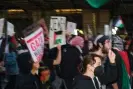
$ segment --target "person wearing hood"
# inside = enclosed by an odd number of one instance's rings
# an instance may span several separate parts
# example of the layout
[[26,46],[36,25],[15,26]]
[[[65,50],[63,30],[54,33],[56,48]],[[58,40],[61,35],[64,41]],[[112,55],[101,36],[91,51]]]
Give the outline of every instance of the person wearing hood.
[[82,59],[82,49],[84,45],[84,39],[82,37],[78,36],[71,35],[73,36],[70,38],[69,39],[67,42],[67,44],[62,46],[62,52],[61,63],[59,67],[60,67],[59,72],[59,76],[63,79],[64,79],[65,82],[68,89],[72,89],[72,86],[73,78],[80,73],[80,67],[79,67],[81,63]]
[[19,68],[19,71],[20,73],[17,78],[16,83],[16,88],[14,89],[41,89],[40,86],[40,81],[38,75],[37,77],[37,72],[40,65],[39,66],[39,62],[33,62],[31,56],[29,52],[23,52],[25,53],[21,53],[20,56],[19,54],[17,60]]
[[104,72],[104,70],[102,66],[101,67],[102,62],[101,59],[102,57],[98,55],[94,54],[90,54],[85,56],[83,62],[83,67],[84,71],[83,74],[81,74],[75,77],[73,84],[73,89],[102,89],[101,85],[102,83],[106,84],[109,83],[116,78],[117,72],[115,64],[115,54],[110,51],[108,57],[109,55],[110,61],[110,69],[106,72]]

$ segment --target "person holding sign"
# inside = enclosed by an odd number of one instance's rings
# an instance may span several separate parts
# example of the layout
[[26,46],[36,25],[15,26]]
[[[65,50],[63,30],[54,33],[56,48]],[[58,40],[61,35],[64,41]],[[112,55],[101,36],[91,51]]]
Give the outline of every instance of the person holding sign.
[[[48,51],[45,47],[44,53],[41,64],[41,67],[39,69],[39,73],[40,75],[39,76],[41,80],[43,89],[45,87],[52,87],[52,83],[55,79],[54,67],[55,65],[59,65],[61,62],[61,47],[59,44],[57,47],[49,50],[48,48]],[[54,52],[57,51],[56,53]]]
[[29,52],[25,52],[23,53],[17,56],[19,57],[17,59],[19,68],[20,72],[19,70],[20,73],[17,78],[16,83],[16,88],[14,89],[41,89],[40,86],[40,81],[37,75],[38,68],[40,67],[39,62],[33,62],[31,55]]

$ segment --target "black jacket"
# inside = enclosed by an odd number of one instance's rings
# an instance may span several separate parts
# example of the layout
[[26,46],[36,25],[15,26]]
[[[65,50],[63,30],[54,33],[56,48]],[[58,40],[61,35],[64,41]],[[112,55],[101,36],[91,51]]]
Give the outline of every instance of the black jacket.
[[16,84],[16,88],[14,89],[41,89],[41,86],[40,88],[41,84],[39,79],[38,76],[30,74],[21,74],[17,76]]
[[78,68],[81,62],[80,54],[81,56],[81,54],[79,50],[77,50],[79,49],[74,46],[72,46],[68,44],[67,45],[63,45],[62,48],[62,58],[60,66],[61,76],[63,79],[72,79],[79,74],[79,72]]
[[122,66],[121,62],[122,58],[121,57],[117,50],[113,49],[112,48],[113,51],[116,55],[116,60],[117,74],[117,78],[115,82],[119,83],[118,84],[119,89],[122,89],[122,74],[123,76],[122,70]]
[[[93,84],[92,79],[86,76],[82,75],[78,76],[77,76],[74,81],[73,85],[73,89],[95,89],[94,82]],[[109,64],[108,69],[108,71],[104,72],[104,74],[103,75],[98,77],[98,78],[100,82],[100,84],[108,84],[116,80],[117,76],[117,70],[116,65]],[[100,89],[100,85],[99,87],[98,84],[96,80],[95,79],[95,84],[97,87],[97,89]]]
[[98,86],[98,81],[96,80],[93,81],[96,83],[93,83],[92,79],[90,77],[83,75],[79,75],[75,77],[73,84],[73,89],[95,89],[96,86],[98,88],[96,89],[100,89],[99,84]]

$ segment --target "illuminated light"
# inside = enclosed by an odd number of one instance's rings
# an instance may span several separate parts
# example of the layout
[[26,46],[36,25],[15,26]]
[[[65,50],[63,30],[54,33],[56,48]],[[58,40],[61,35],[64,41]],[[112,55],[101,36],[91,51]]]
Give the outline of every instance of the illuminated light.
[[9,9],[8,12],[24,12],[24,10],[22,9]]
[[78,35],[77,29],[74,29],[74,35]]
[[83,34],[85,33],[81,30],[79,30],[77,31],[81,34]]
[[56,9],[55,12],[58,13],[62,12],[63,13],[80,13],[84,10],[80,9]]
[[115,35],[116,34],[116,30],[114,29],[112,29],[112,34]]
[[117,27],[114,28],[117,32],[118,28]]
[[75,9],[78,11],[82,12],[84,10],[80,9]]
[[58,13],[61,11],[57,9],[58,10],[54,10]]

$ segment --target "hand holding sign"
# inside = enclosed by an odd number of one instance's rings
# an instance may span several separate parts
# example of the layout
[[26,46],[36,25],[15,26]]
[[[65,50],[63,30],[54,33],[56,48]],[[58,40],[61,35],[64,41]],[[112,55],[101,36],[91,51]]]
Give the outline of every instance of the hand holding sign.
[[59,52],[61,49],[61,45],[58,45],[57,48]]

